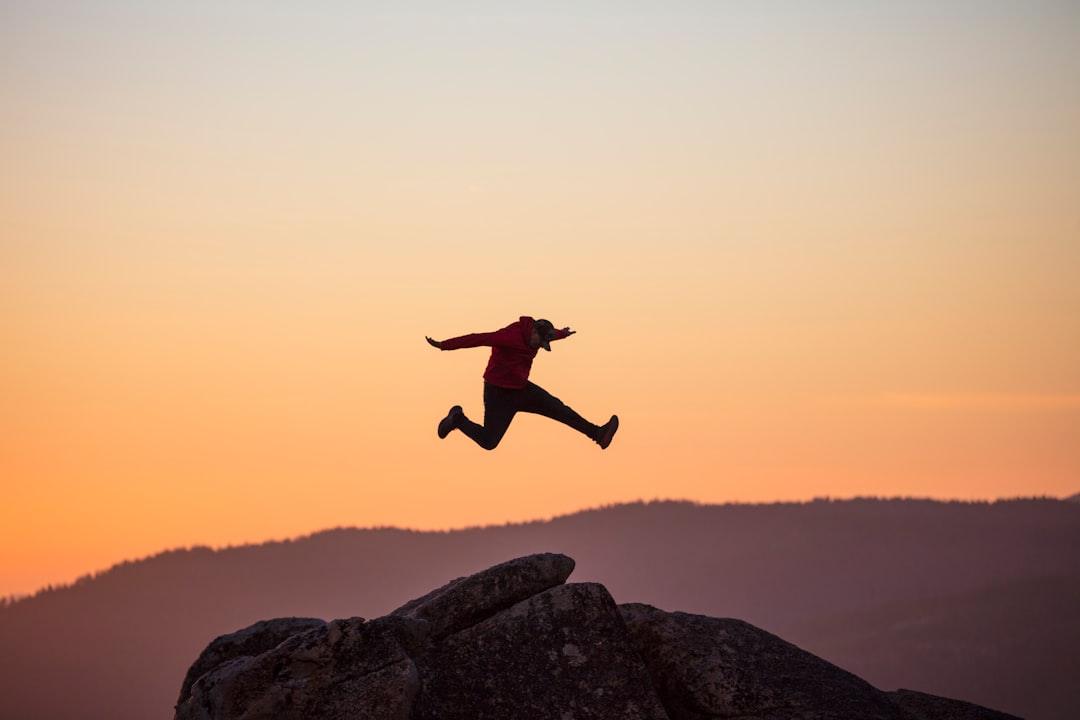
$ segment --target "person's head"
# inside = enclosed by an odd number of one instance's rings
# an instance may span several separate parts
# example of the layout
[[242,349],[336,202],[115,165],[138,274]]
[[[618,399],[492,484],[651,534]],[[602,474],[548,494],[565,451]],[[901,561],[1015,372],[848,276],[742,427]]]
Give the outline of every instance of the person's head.
[[532,336],[530,345],[535,348],[542,348],[547,351],[551,351],[550,342],[556,338],[556,332],[552,323],[545,319],[539,319],[534,322]]

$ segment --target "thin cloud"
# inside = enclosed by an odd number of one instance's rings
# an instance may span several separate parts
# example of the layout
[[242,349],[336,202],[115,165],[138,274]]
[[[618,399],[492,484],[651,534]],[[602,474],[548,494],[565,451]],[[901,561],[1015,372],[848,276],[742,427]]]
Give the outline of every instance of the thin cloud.
[[972,394],[968,393],[920,394],[886,394],[881,398],[884,404],[896,407],[927,410],[1021,412],[1056,410],[1080,410],[1080,394]]

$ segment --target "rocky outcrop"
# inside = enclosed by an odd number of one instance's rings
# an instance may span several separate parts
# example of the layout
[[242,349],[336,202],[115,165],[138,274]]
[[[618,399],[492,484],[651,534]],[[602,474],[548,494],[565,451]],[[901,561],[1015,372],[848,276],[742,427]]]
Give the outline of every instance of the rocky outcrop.
[[677,612],[671,614],[646,605],[623,605],[622,614],[671,717],[689,720],[750,717],[887,720],[902,720],[908,716],[883,694],[861,679],[773,635],[740,620],[714,618]]
[[618,608],[605,588],[596,584],[572,584],[554,588],[525,600],[434,645],[424,661],[424,686],[414,719],[423,720],[452,717],[466,719],[546,718],[666,720],[666,713],[620,617]]
[[433,638],[439,639],[468,627],[539,593],[564,583],[575,567],[574,560],[564,555],[547,553],[510,561],[472,575],[452,581],[443,587],[408,603],[391,614],[425,620],[430,624]]
[[704,720],[713,718],[919,720],[1000,720],[1009,716],[966,703],[909,691],[884,693],[859,678],[743,621],[665,612],[643,604],[617,605],[602,584],[565,584],[575,562],[564,555],[545,554],[516,559],[450,583],[382,618],[333,620],[285,619],[266,622],[214,640],[192,666],[182,686],[175,720],[455,720],[585,720],[615,718],[633,720]]

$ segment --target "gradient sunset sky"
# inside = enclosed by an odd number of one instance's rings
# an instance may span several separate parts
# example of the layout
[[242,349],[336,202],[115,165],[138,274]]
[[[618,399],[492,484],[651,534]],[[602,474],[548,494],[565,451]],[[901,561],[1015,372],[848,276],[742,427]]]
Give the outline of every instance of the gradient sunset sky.
[[[429,530],[537,519],[616,502],[658,498],[750,502],[873,495],[979,499],[1080,492],[1080,3],[1061,0],[890,2],[484,2],[0,0],[0,594],[25,593],[169,548],[284,539],[335,526],[391,525]],[[437,352],[423,340],[499,329],[522,315],[547,318],[578,333],[537,358],[532,378],[596,423],[618,412],[623,426],[608,451],[546,419],[519,415],[499,449],[485,453],[459,433],[438,441],[434,426],[453,403],[479,418],[486,349]]]

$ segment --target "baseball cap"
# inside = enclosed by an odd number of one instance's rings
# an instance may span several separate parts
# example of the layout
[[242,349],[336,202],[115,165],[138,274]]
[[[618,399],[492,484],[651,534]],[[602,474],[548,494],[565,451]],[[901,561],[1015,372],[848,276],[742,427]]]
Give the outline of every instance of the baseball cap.
[[537,319],[534,324],[534,328],[538,334],[543,349],[550,352],[550,341],[556,339],[556,332],[554,326],[549,320],[543,319]]

